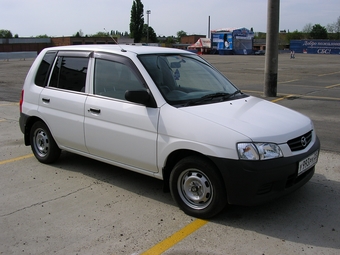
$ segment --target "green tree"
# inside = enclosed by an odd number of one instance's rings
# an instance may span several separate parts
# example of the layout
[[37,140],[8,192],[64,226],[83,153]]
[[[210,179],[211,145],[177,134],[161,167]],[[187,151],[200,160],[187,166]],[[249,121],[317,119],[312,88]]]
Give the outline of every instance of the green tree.
[[291,40],[298,40],[305,39],[302,37],[304,37],[302,32],[300,32],[297,30],[295,30],[295,31],[287,33],[286,35],[286,39],[289,43],[290,41]]
[[187,36],[187,33],[185,31],[181,30],[177,32],[177,38],[178,42],[181,42],[181,38],[184,36]]
[[0,38],[13,38],[13,36],[10,30],[1,29],[0,32]]
[[340,39],[340,16],[339,16],[336,22],[332,23],[327,25],[327,30],[329,33],[333,33],[332,37],[335,37],[331,39]]
[[73,36],[76,37],[84,37],[84,34],[82,30],[80,28],[80,30],[76,32]]
[[308,23],[303,27],[302,32],[303,33],[307,33],[305,34],[309,33],[307,34],[311,33],[311,32],[313,28],[313,27],[312,23]]
[[50,37],[46,34],[42,34],[44,35],[37,35],[36,38],[48,38]]
[[166,44],[171,44],[175,43],[175,37],[173,36],[168,36],[165,41]]
[[266,33],[262,32],[256,32],[254,38],[255,39],[266,39]]
[[319,24],[315,24],[312,29],[310,33],[311,38],[314,39],[327,39],[328,37],[327,29]]
[[143,36],[144,18],[144,12],[143,7],[144,7],[141,1],[139,0],[134,0],[133,3],[131,11],[130,26],[130,37],[133,38],[134,38],[134,42],[137,43],[141,42],[142,36]]
[[156,33],[155,33],[153,28],[152,27],[147,25],[148,24],[144,24],[143,28],[142,39],[143,37],[142,41],[145,42],[147,42],[147,31],[148,29],[149,33],[149,40],[148,42],[155,43],[158,41]]
[[95,34],[91,35],[91,37],[108,37],[109,35],[109,33],[107,32],[102,32],[100,31]]

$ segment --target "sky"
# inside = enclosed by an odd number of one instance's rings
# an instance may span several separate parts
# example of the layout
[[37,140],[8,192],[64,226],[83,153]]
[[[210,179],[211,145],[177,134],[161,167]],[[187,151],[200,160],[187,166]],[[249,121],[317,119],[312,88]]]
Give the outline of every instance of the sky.
[[[0,0],[0,29],[10,30],[13,35],[17,34],[21,37],[32,37],[45,34],[52,37],[71,36],[81,30],[86,35],[96,34],[97,32],[110,31],[129,32],[130,17],[133,0],[11,0]],[[249,29],[253,28],[253,32],[266,32],[267,26],[267,8],[268,0],[146,0],[142,0],[144,7],[144,19],[147,24],[147,10],[151,11],[149,18],[149,24],[158,36],[176,36],[177,32],[182,30],[188,34],[207,35],[208,31],[208,19],[210,15],[210,29],[231,28],[237,28],[244,27]],[[296,30],[301,31],[306,24],[319,24],[325,27],[329,24],[336,22],[340,14],[340,0],[280,0],[280,22],[279,29],[292,32]]]

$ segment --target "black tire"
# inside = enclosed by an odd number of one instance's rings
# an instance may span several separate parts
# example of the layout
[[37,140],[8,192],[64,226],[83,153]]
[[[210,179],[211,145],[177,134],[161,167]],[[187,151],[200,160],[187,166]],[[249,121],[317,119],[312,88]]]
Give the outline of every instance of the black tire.
[[30,131],[30,138],[31,148],[35,156],[40,162],[48,164],[48,163],[52,163],[58,159],[60,155],[61,151],[55,141],[51,133],[46,125],[46,124],[41,121],[36,121],[33,125]]
[[178,205],[186,214],[199,218],[211,218],[220,212],[226,206],[227,202],[226,190],[221,176],[214,166],[208,161],[196,156],[191,156],[186,158],[185,158],[178,162],[173,169],[170,176],[170,187],[171,195]]

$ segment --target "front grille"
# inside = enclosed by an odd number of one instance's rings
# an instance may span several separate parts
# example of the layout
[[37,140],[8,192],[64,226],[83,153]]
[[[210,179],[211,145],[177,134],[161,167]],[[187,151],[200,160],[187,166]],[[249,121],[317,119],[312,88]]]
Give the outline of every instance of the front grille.
[[293,139],[289,140],[287,143],[291,150],[292,151],[297,151],[302,150],[306,147],[307,147],[310,142],[311,142],[312,138],[312,131],[309,132],[303,135]]

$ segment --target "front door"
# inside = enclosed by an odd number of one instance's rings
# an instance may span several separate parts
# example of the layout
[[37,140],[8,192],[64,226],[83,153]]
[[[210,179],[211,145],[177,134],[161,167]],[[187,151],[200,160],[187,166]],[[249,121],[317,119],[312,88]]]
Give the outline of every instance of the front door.
[[131,61],[122,57],[106,55],[100,57],[96,57],[94,61],[93,78],[93,95],[89,95],[85,104],[85,120],[84,124],[86,145],[89,152],[93,155],[129,169],[139,171],[158,172],[156,165],[156,151],[157,129],[159,110],[158,108],[152,108],[126,101],[124,96],[126,90],[137,90],[146,89],[138,72]]

